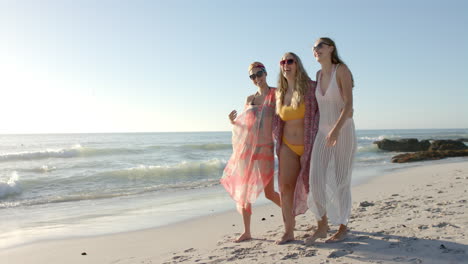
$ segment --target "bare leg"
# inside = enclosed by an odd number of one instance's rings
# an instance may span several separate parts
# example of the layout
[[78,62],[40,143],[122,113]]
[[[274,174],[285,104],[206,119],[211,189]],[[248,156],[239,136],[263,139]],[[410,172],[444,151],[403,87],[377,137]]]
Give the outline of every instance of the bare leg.
[[294,194],[297,178],[300,171],[300,157],[296,154],[284,144],[280,147],[280,156],[279,160],[280,164],[279,179],[281,199],[281,203],[284,223],[285,227],[285,231],[283,235],[280,240],[276,241],[277,244],[282,244],[286,243],[295,239],[294,232],[295,218],[293,214],[293,210]]
[[324,242],[329,243],[333,243],[343,241],[347,236],[348,231],[346,225],[341,224],[338,231],[331,237]]
[[326,214],[325,216],[323,216],[321,220],[317,222],[317,229],[310,237],[306,239],[305,243],[307,244],[311,244],[315,242],[318,238],[326,238],[328,230],[329,230],[328,221]]
[[248,212],[251,211],[251,204],[248,205],[248,210],[244,208],[242,209],[242,213],[244,225],[244,233],[239,236],[234,242],[236,242],[236,243],[244,241],[249,240],[252,238],[251,235],[250,227],[251,221],[251,213]]
[[264,191],[265,193],[265,197],[273,202],[280,207],[281,207],[281,202],[279,193],[275,192],[274,189],[274,180],[272,179],[265,187]]

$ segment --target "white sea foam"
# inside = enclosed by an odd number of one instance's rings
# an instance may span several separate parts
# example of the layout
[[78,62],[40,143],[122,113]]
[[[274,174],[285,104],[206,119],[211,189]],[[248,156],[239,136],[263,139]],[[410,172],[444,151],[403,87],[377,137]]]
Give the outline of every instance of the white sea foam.
[[20,194],[22,190],[21,189],[18,183],[19,179],[19,177],[16,171],[15,171],[11,173],[11,175],[4,181],[0,181],[0,199],[7,197],[11,195]]
[[232,149],[232,144],[231,144],[211,143],[209,144],[191,144],[183,145],[180,147],[184,148],[189,149],[210,150],[221,150]]
[[35,160],[51,158],[71,158],[78,157],[101,156],[111,155],[128,154],[138,154],[143,151],[139,149],[115,148],[104,148],[100,149],[96,148],[87,148],[77,144],[70,148],[66,149],[49,149],[42,151],[36,151],[24,152],[12,153],[0,154],[0,161],[31,160]]
[[154,178],[169,177],[173,181],[181,178],[185,178],[189,176],[204,176],[208,177],[213,176],[221,176],[221,173],[225,166],[226,162],[218,159],[213,159],[205,161],[199,161],[183,162],[171,165],[139,165],[141,166],[126,169],[113,171],[105,174],[112,176],[127,177],[131,178],[140,177],[156,177]]
[[365,152],[381,152],[381,151],[376,144],[370,144],[372,145],[358,146],[357,151],[358,153]]
[[45,173],[53,171],[57,169],[55,166],[43,165],[42,166],[30,169],[24,169],[24,171],[34,172],[41,173]]
[[364,136],[358,137],[358,140],[371,141],[377,141],[385,139],[396,139],[401,138],[401,136],[392,134],[393,135],[387,134],[383,134],[385,135],[373,136]]

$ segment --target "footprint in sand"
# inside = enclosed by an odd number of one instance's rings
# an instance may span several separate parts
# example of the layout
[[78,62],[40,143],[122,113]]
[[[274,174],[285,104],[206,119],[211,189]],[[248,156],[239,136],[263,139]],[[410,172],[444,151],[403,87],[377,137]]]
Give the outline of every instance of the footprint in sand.
[[290,253],[286,255],[282,258],[280,259],[282,260],[297,259],[299,258],[299,254],[295,253]]
[[353,251],[349,250],[335,250],[337,251],[333,251],[328,257],[329,258],[339,258],[353,253]]
[[429,225],[420,225],[419,224],[418,229],[423,230],[430,228],[427,226]]
[[362,244],[351,242],[347,242],[349,243],[344,243],[345,245],[345,247],[349,248],[353,248],[361,245]]
[[397,257],[393,258],[394,261],[401,262],[407,260],[403,257]]
[[420,259],[418,258],[414,258],[407,261],[410,262],[412,264],[419,264],[424,262]]

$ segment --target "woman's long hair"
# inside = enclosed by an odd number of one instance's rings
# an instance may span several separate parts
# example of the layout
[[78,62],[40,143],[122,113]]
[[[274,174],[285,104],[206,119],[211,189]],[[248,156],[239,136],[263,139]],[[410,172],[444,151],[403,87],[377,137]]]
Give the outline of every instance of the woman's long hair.
[[[310,78],[305,70],[303,65],[299,57],[295,53],[291,52],[288,52],[283,55],[283,58],[287,56],[287,55],[291,55],[294,59],[297,66],[295,87],[292,87],[293,91],[293,94],[291,102],[291,106],[295,109],[303,102],[304,102],[304,98],[310,83]],[[286,79],[283,75],[282,69],[280,70],[278,81],[278,87],[276,91],[276,113],[278,114],[283,104],[284,96],[288,88],[288,84]]]
[[[339,57],[337,48],[335,42],[331,39],[326,37],[322,37],[318,39],[321,41],[319,42],[323,42],[328,45],[334,47],[333,51],[331,55],[331,60],[333,64],[345,64],[340,57]],[[353,88],[354,86],[354,78],[351,72],[352,84]]]

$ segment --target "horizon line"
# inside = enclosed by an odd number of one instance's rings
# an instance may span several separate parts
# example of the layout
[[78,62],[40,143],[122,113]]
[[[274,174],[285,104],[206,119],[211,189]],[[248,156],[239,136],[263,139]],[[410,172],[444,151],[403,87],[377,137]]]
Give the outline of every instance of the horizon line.
[[[231,130],[209,130],[203,131],[197,130],[199,131],[138,131],[128,132],[130,131],[122,132],[36,132],[20,133],[0,133],[0,135],[51,135],[56,134],[54,135],[65,134],[141,134],[164,133],[214,133],[227,132],[231,132]],[[454,130],[459,129],[463,130],[468,128],[387,128],[381,129],[369,128],[364,129],[356,129],[357,131],[384,130]]]

